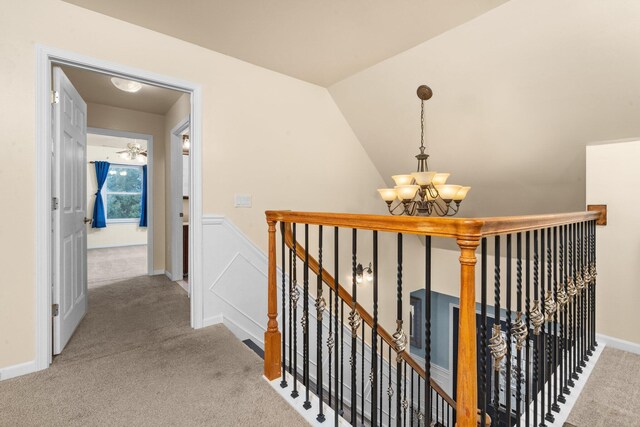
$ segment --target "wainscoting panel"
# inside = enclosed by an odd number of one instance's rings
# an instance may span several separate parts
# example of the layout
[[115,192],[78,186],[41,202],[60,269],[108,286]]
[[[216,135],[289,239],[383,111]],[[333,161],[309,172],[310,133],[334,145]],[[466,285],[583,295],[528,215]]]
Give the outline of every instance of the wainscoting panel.
[[[264,349],[264,334],[267,322],[267,286],[268,260],[266,255],[254,244],[230,221],[226,217],[209,215],[203,218],[203,241],[204,327],[223,322],[240,340],[250,339]],[[346,403],[350,405],[350,376],[351,332],[349,328],[344,327],[344,396]],[[316,321],[315,298],[310,294],[309,303],[310,361],[316,360]],[[324,384],[328,382],[328,356],[326,342],[328,335],[328,294],[325,286],[325,298],[327,305],[323,327],[323,372]],[[301,370],[303,353],[301,317],[303,312],[303,298],[298,299],[298,320],[296,324],[298,339],[298,365]],[[433,364],[433,378],[450,391],[450,376],[448,371]],[[281,327],[282,306],[281,297],[282,272],[278,268],[278,322]],[[371,371],[371,347],[365,344],[365,376]],[[365,406],[367,415],[370,407],[370,382],[365,380]],[[381,392],[386,394],[386,386],[388,382],[388,365],[382,373],[384,386]],[[316,364],[312,362],[310,366],[310,377],[312,382],[316,383]],[[316,290],[315,277],[312,273],[310,289]],[[395,356],[392,357],[392,377],[395,378]],[[360,358],[358,360],[358,379],[361,371]],[[345,321],[349,311],[349,307],[345,307]],[[386,403],[383,413],[387,414]],[[361,397],[359,389],[358,405]],[[288,276],[284,282],[288,284]]]

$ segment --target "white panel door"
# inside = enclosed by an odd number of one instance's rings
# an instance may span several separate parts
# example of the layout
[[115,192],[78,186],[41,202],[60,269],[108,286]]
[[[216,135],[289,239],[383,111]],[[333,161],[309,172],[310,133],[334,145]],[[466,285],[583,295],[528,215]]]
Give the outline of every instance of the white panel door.
[[53,211],[54,231],[54,254],[53,303],[59,305],[59,314],[53,318],[53,353],[58,354],[62,351],[87,311],[87,288],[86,227],[84,222],[87,207],[86,196],[86,119],[87,108],[85,103],[64,73],[59,67],[53,67],[53,86],[59,97],[57,103],[53,104],[54,126],[54,183],[53,194],[58,200],[58,207]]

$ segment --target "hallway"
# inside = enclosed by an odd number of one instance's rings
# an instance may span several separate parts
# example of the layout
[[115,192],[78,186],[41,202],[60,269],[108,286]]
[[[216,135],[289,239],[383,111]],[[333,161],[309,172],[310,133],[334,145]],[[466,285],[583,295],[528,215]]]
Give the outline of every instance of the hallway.
[[257,425],[280,426],[287,420],[287,425],[304,425],[303,421],[292,408],[277,395],[262,377],[262,360],[221,324],[195,331],[189,327],[189,301],[183,289],[163,276],[144,276],[89,290],[89,311],[65,350],[47,370],[0,383],[0,425],[38,426],[43,425],[87,426],[92,425]]

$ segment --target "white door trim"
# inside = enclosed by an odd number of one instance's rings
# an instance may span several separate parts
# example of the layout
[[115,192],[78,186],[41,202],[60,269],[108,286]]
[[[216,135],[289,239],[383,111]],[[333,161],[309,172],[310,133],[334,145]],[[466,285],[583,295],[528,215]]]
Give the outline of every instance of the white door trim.
[[[154,167],[153,156],[153,135],[109,129],[87,127],[87,133],[89,134],[109,136],[123,138],[147,140],[147,144],[147,231],[147,253],[148,275],[153,275],[154,271],[153,246],[153,232],[154,228],[153,215],[153,171]],[[89,216],[89,212],[87,212],[87,217]]]
[[36,256],[35,311],[36,322],[35,339],[35,370],[47,369],[52,359],[52,320],[51,316],[52,286],[52,255],[51,174],[52,147],[51,116],[51,73],[53,64],[61,64],[136,80],[153,85],[189,93],[191,101],[191,161],[190,216],[191,220],[189,245],[190,257],[190,278],[193,284],[191,299],[191,327],[200,328],[203,324],[202,255],[202,172],[201,168],[202,95],[201,85],[148,71],[46,46],[36,45],[36,121],[35,125],[36,141],[36,234],[35,238]]
[[[179,135],[190,126],[190,115],[184,118],[171,130],[169,152],[170,157],[168,161],[171,169],[170,184],[168,195],[170,198],[170,213],[169,217],[171,234],[171,266],[169,266],[172,281],[183,280],[183,218],[179,215],[182,211],[183,202],[182,177],[182,142]],[[191,211],[191,196],[189,199],[189,207]],[[191,227],[191,218],[189,222]],[[191,162],[191,155],[189,159]]]

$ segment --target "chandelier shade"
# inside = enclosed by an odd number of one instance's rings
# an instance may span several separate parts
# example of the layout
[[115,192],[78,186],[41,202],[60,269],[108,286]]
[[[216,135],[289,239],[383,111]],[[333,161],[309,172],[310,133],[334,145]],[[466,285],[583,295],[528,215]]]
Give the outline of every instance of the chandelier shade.
[[[432,97],[433,93],[429,86],[423,85],[417,89],[417,94],[421,102],[421,135],[419,153],[415,156],[418,161],[417,171],[409,174],[392,175],[395,184],[394,188],[387,188],[377,189],[380,195],[387,205],[389,212],[393,215],[427,216],[434,214],[441,216],[454,216],[459,210],[460,205],[472,187],[450,184],[446,184],[450,174],[433,171],[429,171],[427,162],[429,157],[425,152],[426,148],[424,144],[424,102]],[[397,198],[398,202],[394,205]]]

